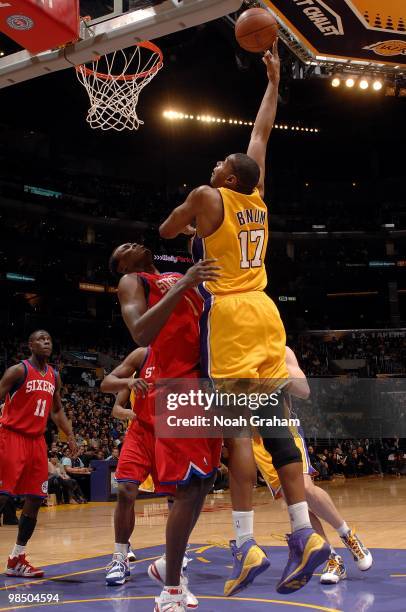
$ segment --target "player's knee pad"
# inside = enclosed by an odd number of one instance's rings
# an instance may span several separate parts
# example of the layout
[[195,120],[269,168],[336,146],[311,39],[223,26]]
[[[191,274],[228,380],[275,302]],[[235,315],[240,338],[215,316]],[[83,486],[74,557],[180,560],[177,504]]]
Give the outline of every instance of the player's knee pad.
[[302,456],[290,433],[286,437],[270,438],[264,438],[264,445],[267,451],[271,454],[274,467],[278,470],[286,465],[293,463],[302,463]]

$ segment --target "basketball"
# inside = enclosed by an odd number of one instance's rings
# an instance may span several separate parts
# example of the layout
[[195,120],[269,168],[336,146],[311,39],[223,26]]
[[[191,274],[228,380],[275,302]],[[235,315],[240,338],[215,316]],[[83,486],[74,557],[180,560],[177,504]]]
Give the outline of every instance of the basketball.
[[242,48],[250,52],[258,53],[266,51],[271,48],[278,35],[278,24],[274,16],[268,10],[260,8],[251,8],[242,13],[238,19],[235,26],[235,33],[237,41]]

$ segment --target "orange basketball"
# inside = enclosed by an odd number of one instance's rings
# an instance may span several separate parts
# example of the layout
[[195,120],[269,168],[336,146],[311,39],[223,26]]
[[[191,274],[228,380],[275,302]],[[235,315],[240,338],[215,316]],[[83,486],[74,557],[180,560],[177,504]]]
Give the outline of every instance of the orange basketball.
[[261,8],[251,8],[242,13],[238,19],[235,26],[235,32],[236,38],[240,46],[244,49],[251,52],[264,52],[271,48],[278,34],[278,24],[274,16],[268,10]]

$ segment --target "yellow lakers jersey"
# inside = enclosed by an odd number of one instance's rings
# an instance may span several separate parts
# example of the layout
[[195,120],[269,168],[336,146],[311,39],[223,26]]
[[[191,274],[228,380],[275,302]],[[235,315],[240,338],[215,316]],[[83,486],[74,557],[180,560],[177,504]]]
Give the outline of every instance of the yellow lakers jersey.
[[226,188],[220,188],[219,191],[223,200],[224,218],[220,227],[208,237],[194,239],[193,252],[195,260],[201,258],[216,258],[221,269],[219,281],[213,282],[206,282],[203,287],[212,294],[216,295],[263,290],[267,284],[267,276],[265,266],[265,257],[268,240],[268,219],[267,208],[257,189],[250,195],[243,194]]

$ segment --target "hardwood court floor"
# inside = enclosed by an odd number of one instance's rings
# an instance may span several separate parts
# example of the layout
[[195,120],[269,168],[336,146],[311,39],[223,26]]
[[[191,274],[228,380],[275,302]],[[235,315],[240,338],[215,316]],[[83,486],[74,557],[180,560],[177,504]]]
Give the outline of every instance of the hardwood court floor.
[[[29,545],[29,558],[36,565],[47,565],[109,554],[114,541],[113,522],[114,503],[90,503],[86,505],[65,505],[41,509],[36,531]],[[404,526],[406,507],[406,478],[384,477],[334,481],[321,484],[329,492],[345,520],[356,529],[368,547],[406,549],[406,533]],[[208,495],[202,516],[191,537],[191,543],[226,544],[233,536],[230,499],[229,493]],[[289,531],[289,524],[284,501],[274,502],[266,488],[255,490],[255,535],[259,543],[266,546],[280,546],[284,543],[278,538]],[[167,509],[165,497],[136,502],[136,526],[132,538],[133,549],[142,548],[163,544]],[[16,526],[1,526],[0,531],[0,557],[5,559],[15,541]],[[326,530],[334,546],[340,547],[341,543],[334,531],[327,525]]]

